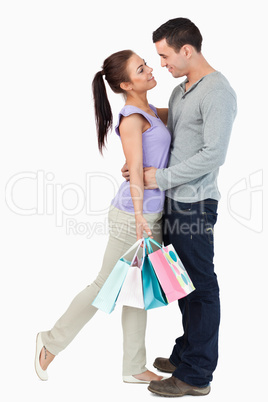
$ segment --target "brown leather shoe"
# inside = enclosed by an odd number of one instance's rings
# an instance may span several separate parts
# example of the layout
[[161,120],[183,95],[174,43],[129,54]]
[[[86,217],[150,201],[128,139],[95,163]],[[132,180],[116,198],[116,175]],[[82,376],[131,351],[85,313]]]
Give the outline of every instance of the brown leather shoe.
[[205,387],[203,388],[192,386],[180,380],[173,376],[163,381],[151,381],[148,387],[148,390],[158,395],[166,397],[179,397],[187,395],[198,396],[203,396],[209,394],[210,390],[210,386]]
[[173,365],[167,358],[163,358],[159,357],[160,358],[156,358],[153,364],[153,366],[159,370],[160,371],[168,373],[172,373],[176,370],[176,366]]

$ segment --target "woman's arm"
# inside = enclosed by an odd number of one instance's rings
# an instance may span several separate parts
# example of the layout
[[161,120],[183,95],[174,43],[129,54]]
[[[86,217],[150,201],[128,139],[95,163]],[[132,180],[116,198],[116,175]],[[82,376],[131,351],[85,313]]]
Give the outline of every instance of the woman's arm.
[[143,197],[144,193],[143,170],[143,159],[142,136],[144,130],[144,126],[146,123],[143,117],[137,114],[133,114],[122,118],[119,129],[124,153],[126,158],[126,161],[130,175],[130,190],[134,208],[136,224],[137,239],[143,238],[143,231],[145,230],[149,236],[151,236],[151,232],[146,220],[143,216]]
[[[160,118],[165,125],[167,125],[168,117],[168,108],[157,108],[157,114],[159,118]],[[122,168],[121,170],[123,178],[124,177],[128,182],[130,179],[130,175],[127,162],[126,162]]]
[[165,125],[167,125],[168,117],[168,108],[157,108],[157,113],[160,119],[162,120]]

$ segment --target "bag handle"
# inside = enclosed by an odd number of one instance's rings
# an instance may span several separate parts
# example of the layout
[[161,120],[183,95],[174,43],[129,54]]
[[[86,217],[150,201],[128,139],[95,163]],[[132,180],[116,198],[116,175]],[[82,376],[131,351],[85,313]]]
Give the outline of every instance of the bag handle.
[[[152,247],[149,241],[148,242],[148,238],[144,238],[144,243],[145,255],[152,253],[153,251]],[[147,252],[146,248],[148,249],[148,254]]]
[[133,266],[133,264],[135,260],[135,257],[136,259],[138,253],[143,241],[145,240],[143,239],[139,239],[139,243],[140,242],[135,253],[130,265],[131,266]]
[[[153,249],[151,243],[151,242],[160,248],[162,248],[162,245],[153,239],[148,237],[147,238],[143,238],[142,241],[144,241],[143,254],[143,259],[144,259],[146,255],[152,253],[153,253]],[[147,252],[147,247],[148,248],[148,254]]]
[[[148,244],[149,244],[150,248],[152,251],[149,252],[153,252],[153,250],[151,245],[150,242],[154,244],[160,248],[162,248],[162,245],[153,239],[148,237],[149,238],[145,238],[145,242]],[[149,247],[148,248],[149,250]]]
[[132,261],[131,264],[131,266],[133,262],[136,257],[139,250],[143,241],[144,241],[144,239],[140,239],[134,243],[120,258],[120,259],[125,257],[127,255],[137,247],[137,249]]
[[[143,239],[144,243],[143,252],[143,262],[146,256],[149,254],[153,253],[153,249],[151,244],[150,242],[154,243],[156,245],[160,248],[162,248],[162,245],[156,241],[148,237]],[[143,263],[142,266],[141,268],[143,268]],[[147,251],[148,248],[148,253]]]
[[162,248],[162,245],[153,239],[148,237],[146,238],[144,238],[144,245],[145,253],[144,253],[146,256],[146,246],[148,249],[148,254],[153,253],[153,249],[151,243],[152,243],[159,247],[160,248]]
[[[148,244],[146,240],[146,238],[143,238],[144,245],[143,246],[143,262],[145,257],[147,254],[148,254],[146,249],[148,245]],[[150,248],[150,243],[149,246]]]

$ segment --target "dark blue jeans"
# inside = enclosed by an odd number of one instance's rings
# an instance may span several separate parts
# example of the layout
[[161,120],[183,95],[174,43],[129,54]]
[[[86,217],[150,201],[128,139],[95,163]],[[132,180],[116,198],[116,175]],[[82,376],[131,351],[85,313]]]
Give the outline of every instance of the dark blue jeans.
[[213,229],[217,219],[217,211],[218,201],[210,199],[195,203],[181,203],[166,197],[163,221],[163,239],[165,245],[172,243],[183,263],[196,289],[190,295],[178,301],[182,316],[184,334],[177,339],[171,355],[170,360],[177,368],[172,375],[191,385],[201,387],[207,386],[212,379],[212,374],[216,367],[218,358],[218,338],[220,319],[220,310],[219,289],[213,263],[214,251],[214,233]]

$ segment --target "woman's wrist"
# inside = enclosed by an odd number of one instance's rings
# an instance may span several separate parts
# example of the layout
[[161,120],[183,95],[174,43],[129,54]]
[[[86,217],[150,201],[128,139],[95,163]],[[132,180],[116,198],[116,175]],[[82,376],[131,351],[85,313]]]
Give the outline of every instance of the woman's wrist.
[[138,216],[136,217],[140,216],[143,216],[143,211],[136,211],[134,213],[135,217]]

